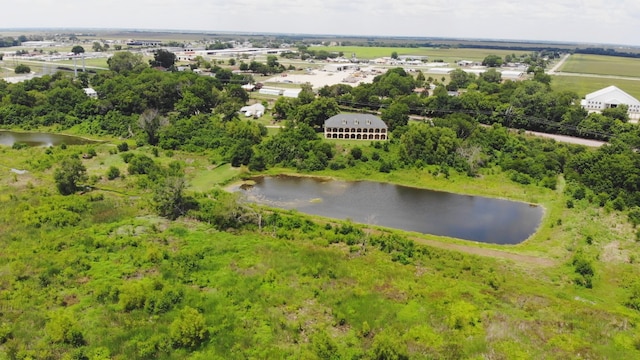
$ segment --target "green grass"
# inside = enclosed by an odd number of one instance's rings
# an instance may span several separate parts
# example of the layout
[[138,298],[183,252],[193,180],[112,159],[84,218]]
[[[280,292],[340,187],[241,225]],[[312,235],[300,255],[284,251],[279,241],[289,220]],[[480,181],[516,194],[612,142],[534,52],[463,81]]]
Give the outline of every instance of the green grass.
[[551,85],[554,90],[563,91],[571,91],[576,92],[579,96],[583,97],[587,94],[609,86],[614,85],[638,99],[640,99],[640,81],[624,79],[606,78],[579,76],[569,76],[559,75],[554,77],[553,75]]
[[458,60],[482,61],[488,55],[498,55],[502,57],[515,53],[517,55],[525,53],[521,51],[489,49],[465,49],[423,48],[370,47],[348,46],[321,46],[319,47],[311,47],[312,50],[325,50],[331,52],[343,52],[345,57],[350,57],[354,52],[358,58],[365,59],[371,59],[391,56],[392,52],[397,52],[400,56],[404,55],[429,56],[429,61],[440,60],[447,62],[454,62]]
[[[86,66],[98,67],[108,69],[108,65],[107,62],[108,58],[87,58],[83,61]],[[69,65],[74,66],[74,60],[65,60],[61,61],[57,61],[52,64],[64,65],[68,67]],[[83,62],[81,58],[76,60],[76,65],[81,69]]]
[[597,55],[581,54],[573,54],[568,58],[559,71],[564,72],[603,75],[610,75],[632,77],[636,77],[640,78],[640,59]]
[[[621,305],[629,293],[624,287],[640,270],[640,265],[629,260],[640,252],[624,213],[603,210],[585,199],[575,201],[575,208],[567,209],[562,178],[557,190],[515,184],[496,168],[484,169],[477,179],[454,173],[448,178],[433,173],[435,166],[380,174],[372,160],[341,171],[326,171],[308,174],[388,182],[459,193],[506,198],[544,205],[546,213],[537,233],[525,243],[514,246],[483,244],[379,228],[366,235],[340,234],[341,221],[300,215],[296,212],[258,208],[265,220],[265,228],[227,231],[187,218],[173,222],[153,216],[149,208],[150,190],[137,187],[136,176],[102,182],[107,187],[126,190],[127,196],[105,191],[63,197],[56,194],[52,174],[59,158],[88,151],[89,146],[69,146],[66,150],[56,146],[49,155],[41,148],[15,149],[0,148],[3,166],[27,169],[31,172],[16,177],[0,166],[0,285],[0,330],[5,322],[13,335],[0,345],[0,352],[18,349],[25,358],[63,358],[78,350],[67,344],[54,343],[49,336],[50,323],[61,313],[70,314],[87,342],[82,348],[90,359],[95,348],[108,348],[110,358],[119,359],[148,358],[180,359],[189,357],[189,351],[170,348],[170,326],[184,307],[196,308],[203,315],[210,337],[197,351],[200,358],[215,359],[274,358],[319,359],[323,333],[337,353],[335,358],[373,358],[373,350],[385,336],[393,349],[407,349],[410,358],[576,358],[639,358],[637,344],[640,314]],[[235,178],[241,172],[226,164],[215,168],[204,155],[176,152],[171,158],[162,153],[155,159],[165,165],[172,160],[184,160],[192,191],[204,191]],[[57,227],[45,222],[38,227],[28,226],[39,212],[48,211],[61,204],[87,206],[77,226]],[[577,253],[587,254],[595,266],[594,289],[576,287],[570,259]],[[382,235],[419,240],[407,264],[397,261],[398,251],[375,246],[370,240]],[[100,174],[109,166],[126,167],[119,154],[109,154],[112,144],[98,144],[96,158],[82,161],[91,174]],[[516,262],[481,251],[489,249],[552,260],[551,267]],[[170,289],[184,294],[161,313],[153,313],[148,310]],[[358,145],[370,159],[374,150],[369,142],[335,141],[340,152]],[[447,246],[462,245],[482,256],[422,245],[430,240]],[[124,311],[124,299],[137,292],[145,307]],[[104,200],[92,201],[89,196],[104,193]],[[151,154],[149,146],[131,150]],[[269,169],[274,175],[292,169]],[[370,239],[365,252],[361,245],[362,239]],[[585,243],[586,236],[593,236],[593,244]],[[280,222],[268,217],[277,212]]]
[[199,169],[189,180],[190,189],[194,191],[207,192],[217,185],[224,184],[233,179],[238,177],[243,171],[239,168],[233,168],[229,163],[218,166],[210,166],[205,169]]

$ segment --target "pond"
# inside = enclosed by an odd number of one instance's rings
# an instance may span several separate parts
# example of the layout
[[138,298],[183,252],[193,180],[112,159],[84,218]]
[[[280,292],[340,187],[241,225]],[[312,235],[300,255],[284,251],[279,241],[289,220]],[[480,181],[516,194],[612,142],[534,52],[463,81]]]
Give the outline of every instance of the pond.
[[254,178],[255,184],[235,187],[234,191],[245,191],[249,201],[274,207],[299,210],[304,213],[339,219],[349,219],[354,222],[488,243],[505,244],[516,244],[525,240],[535,232],[543,216],[543,208],[534,204],[475,196],[462,195],[390,184],[365,181],[350,182],[306,177],[282,176]]
[[29,146],[57,146],[62,144],[71,145],[78,145],[96,143],[96,141],[75,136],[49,133],[27,132],[20,132],[5,130],[0,130],[0,145],[12,146],[16,143],[23,143]]

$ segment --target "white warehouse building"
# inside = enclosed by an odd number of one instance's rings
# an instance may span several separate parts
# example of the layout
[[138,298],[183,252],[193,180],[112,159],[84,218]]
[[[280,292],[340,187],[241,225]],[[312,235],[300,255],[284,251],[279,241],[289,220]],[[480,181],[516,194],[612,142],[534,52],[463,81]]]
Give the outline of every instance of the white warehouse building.
[[590,112],[599,112],[605,109],[611,108],[615,108],[621,105],[628,105],[628,113],[630,120],[637,121],[640,119],[640,101],[622,90],[615,86],[610,86],[586,95],[585,98],[581,102],[581,106],[586,110]]

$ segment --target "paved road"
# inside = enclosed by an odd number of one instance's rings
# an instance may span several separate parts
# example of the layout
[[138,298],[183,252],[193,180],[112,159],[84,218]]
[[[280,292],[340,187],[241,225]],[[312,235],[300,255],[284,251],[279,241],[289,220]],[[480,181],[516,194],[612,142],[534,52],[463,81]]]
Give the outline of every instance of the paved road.
[[526,131],[526,134],[536,136],[554,139],[559,142],[582,145],[590,147],[599,147],[607,143],[603,141],[601,141],[581,138],[562,135],[551,134],[538,132]]

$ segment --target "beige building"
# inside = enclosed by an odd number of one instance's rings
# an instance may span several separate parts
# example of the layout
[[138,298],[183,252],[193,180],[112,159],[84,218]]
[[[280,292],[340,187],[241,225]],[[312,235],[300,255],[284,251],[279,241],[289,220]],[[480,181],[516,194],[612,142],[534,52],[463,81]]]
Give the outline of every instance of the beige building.
[[324,124],[324,130],[325,138],[330,139],[374,140],[387,140],[388,136],[388,127],[379,117],[369,114],[345,114],[336,115],[326,120]]

